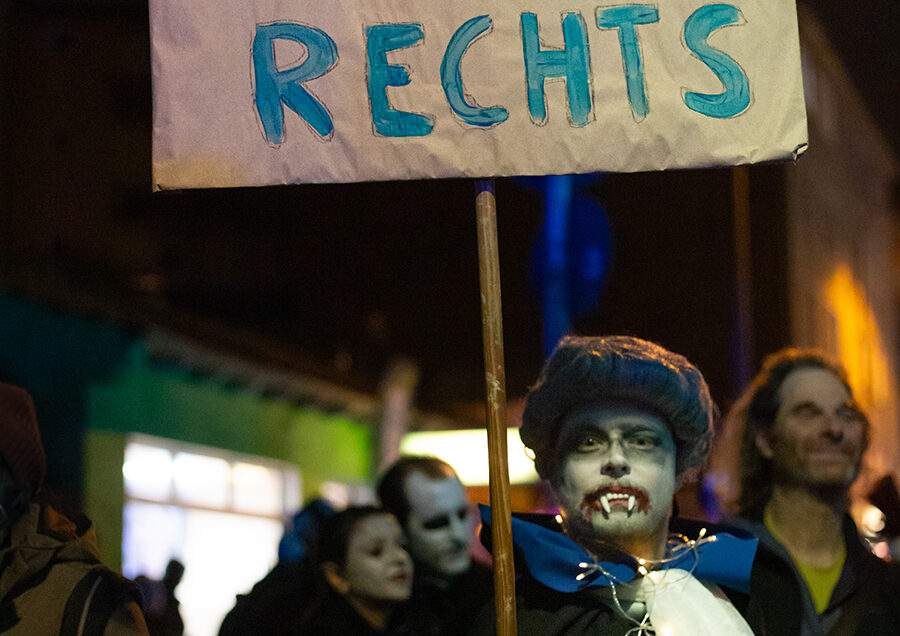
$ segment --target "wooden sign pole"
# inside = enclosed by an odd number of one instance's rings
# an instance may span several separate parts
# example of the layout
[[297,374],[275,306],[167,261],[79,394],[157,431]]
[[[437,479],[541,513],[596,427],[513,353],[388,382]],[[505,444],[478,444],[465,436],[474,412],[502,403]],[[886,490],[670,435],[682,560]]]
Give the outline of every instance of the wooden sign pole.
[[514,569],[511,530],[511,516],[506,429],[506,388],[503,347],[502,318],[494,179],[478,180],[476,187],[476,205],[485,372],[488,452],[489,456],[489,485],[491,509],[495,604],[498,636],[516,636]]

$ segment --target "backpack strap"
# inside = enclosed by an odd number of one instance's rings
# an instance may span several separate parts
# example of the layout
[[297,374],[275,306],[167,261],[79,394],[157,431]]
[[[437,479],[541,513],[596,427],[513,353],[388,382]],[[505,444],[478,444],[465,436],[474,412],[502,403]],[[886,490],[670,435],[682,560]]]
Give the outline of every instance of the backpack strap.
[[60,636],[102,636],[108,622],[116,606],[117,595],[114,587],[111,587],[103,567],[97,567],[91,569],[76,585],[69,597],[66,604],[60,629]]

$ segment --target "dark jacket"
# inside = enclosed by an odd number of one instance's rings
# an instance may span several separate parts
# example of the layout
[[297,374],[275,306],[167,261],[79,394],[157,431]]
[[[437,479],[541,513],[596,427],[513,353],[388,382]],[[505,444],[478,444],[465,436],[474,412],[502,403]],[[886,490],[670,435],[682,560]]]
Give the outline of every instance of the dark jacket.
[[[565,593],[556,591],[542,585],[525,574],[516,581],[516,610],[517,632],[520,636],[621,636],[636,625],[621,616],[608,604],[609,599],[604,597],[606,590],[595,588]],[[496,633],[496,623],[494,605],[490,602],[478,615],[469,632],[473,636],[491,636]]]
[[316,595],[316,589],[313,575],[309,570],[306,560],[294,563],[279,563],[265,577],[255,584],[249,593],[240,595],[236,599],[236,604],[224,619],[219,631],[219,636],[282,636],[291,632]]
[[491,569],[477,562],[473,561],[469,569],[453,581],[449,587],[440,587],[422,578],[417,578],[414,583],[411,605],[429,624],[437,626],[439,636],[459,636],[466,633],[479,610],[488,598],[493,597],[493,574]]
[[872,554],[863,543],[851,518],[846,515],[843,526],[846,548],[845,564],[827,607],[823,614],[817,614],[811,595],[793,560],[783,546],[773,537],[764,524],[761,510],[729,521],[756,534],[760,541],[751,576],[750,600],[754,610],[747,618],[755,633],[767,636],[859,636],[865,635],[892,636],[900,635],[900,565],[887,563]]
[[321,604],[317,605],[309,618],[291,632],[292,636],[433,636],[427,627],[419,624],[403,607],[398,607],[385,629],[381,630],[376,629],[369,624],[338,594],[329,591]]

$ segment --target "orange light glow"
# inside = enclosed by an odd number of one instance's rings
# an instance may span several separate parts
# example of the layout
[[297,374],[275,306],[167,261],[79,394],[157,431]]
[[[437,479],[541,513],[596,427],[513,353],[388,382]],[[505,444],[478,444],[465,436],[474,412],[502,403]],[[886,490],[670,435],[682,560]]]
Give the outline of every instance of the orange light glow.
[[864,291],[854,278],[850,269],[846,264],[838,264],[826,286],[826,300],[834,318],[840,363],[845,367],[857,398],[864,408],[870,408],[883,401],[890,399],[890,375],[888,358],[885,352],[878,324],[873,310],[868,302]]

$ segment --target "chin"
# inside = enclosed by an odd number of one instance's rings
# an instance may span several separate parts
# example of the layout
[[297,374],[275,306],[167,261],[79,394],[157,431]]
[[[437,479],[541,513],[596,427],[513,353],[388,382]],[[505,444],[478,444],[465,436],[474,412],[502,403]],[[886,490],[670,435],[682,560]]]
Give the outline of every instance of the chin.
[[839,466],[829,467],[821,466],[810,470],[809,481],[812,483],[821,487],[850,487],[858,476],[860,470],[855,466]]
[[411,588],[403,588],[405,589],[390,590],[386,591],[383,600],[390,602],[394,602],[401,603],[407,601],[411,595]]
[[649,526],[645,523],[636,523],[631,520],[620,520],[612,521],[604,520],[603,522],[593,526],[594,533],[600,538],[608,537],[611,539],[621,537],[644,536],[649,530]]
[[471,564],[471,558],[466,558],[465,560],[455,561],[455,562],[446,564],[442,569],[443,574],[449,576],[456,576],[465,573],[469,568]]

